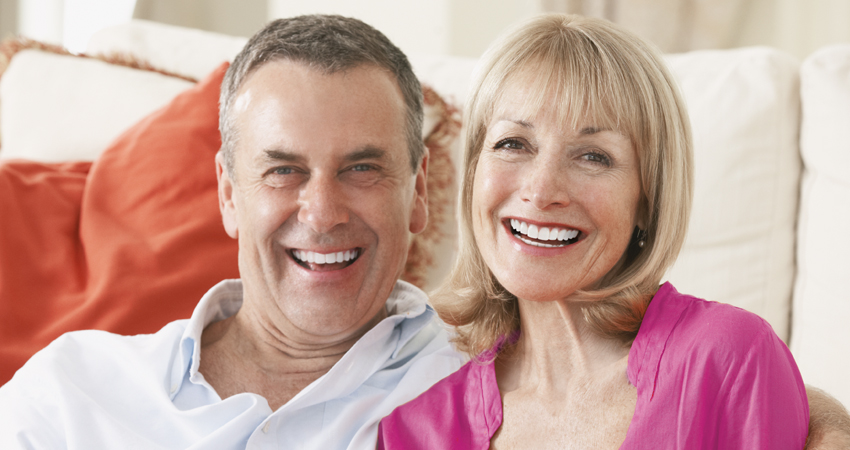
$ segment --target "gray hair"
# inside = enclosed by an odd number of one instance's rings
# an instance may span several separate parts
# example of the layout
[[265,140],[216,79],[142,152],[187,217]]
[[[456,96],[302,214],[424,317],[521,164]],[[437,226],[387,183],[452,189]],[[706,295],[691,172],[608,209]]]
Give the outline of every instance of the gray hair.
[[221,86],[219,127],[222,139],[222,150],[227,171],[233,176],[234,159],[233,154],[238,138],[230,111],[238,91],[248,75],[267,62],[278,60],[288,60],[301,63],[325,75],[330,75],[362,65],[372,65],[386,70],[394,76],[400,88],[406,108],[407,138],[412,170],[416,171],[424,155],[424,144],[422,138],[423,110],[423,98],[421,86],[406,56],[381,32],[359,20],[335,15],[307,15],[290,18],[274,20],[253,36],[228,68]]

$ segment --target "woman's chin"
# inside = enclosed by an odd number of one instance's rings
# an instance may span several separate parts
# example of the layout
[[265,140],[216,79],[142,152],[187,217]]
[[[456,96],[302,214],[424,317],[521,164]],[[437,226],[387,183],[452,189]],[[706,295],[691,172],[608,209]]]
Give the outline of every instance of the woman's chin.
[[568,298],[576,291],[572,290],[552,289],[541,288],[541,283],[533,286],[525,285],[506,285],[502,284],[511,294],[524,301],[539,303],[552,302]]

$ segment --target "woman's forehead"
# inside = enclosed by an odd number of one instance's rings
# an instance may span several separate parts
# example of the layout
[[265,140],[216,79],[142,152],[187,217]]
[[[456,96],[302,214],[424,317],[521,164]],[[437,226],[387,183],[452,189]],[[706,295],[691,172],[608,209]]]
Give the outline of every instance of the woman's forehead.
[[497,86],[487,122],[492,124],[497,120],[507,120],[518,122],[533,123],[536,118],[552,114],[560,123],[577,131],[586,128],[614,130],[628,137],[628,120],[613,113],[618,109],[602,96],[592,95],[600,89],[588,89],[581,83],[563,76],[545,76],[545,70],[540,73],[526,68],[513,73],[507,77]]

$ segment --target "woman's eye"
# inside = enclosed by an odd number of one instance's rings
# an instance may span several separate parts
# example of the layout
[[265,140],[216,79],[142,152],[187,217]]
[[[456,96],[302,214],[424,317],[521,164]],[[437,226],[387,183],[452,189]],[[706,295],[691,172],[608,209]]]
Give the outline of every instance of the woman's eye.
[[520,150],[524,148],[523,144],[518,140],[510,138],[512,139],[504,139],[500,141],[495,144],[494,149],[503,149],[516,150]]
[[588,161],[594,163],[602,164],[608,166],[610,165],[610,159],[605,155],[601,153],[595,152],[589,152],[581,156]]

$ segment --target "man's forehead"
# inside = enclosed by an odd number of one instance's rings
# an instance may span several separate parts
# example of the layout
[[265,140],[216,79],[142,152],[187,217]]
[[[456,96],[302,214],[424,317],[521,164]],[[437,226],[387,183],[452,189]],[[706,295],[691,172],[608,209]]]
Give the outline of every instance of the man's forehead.
[[250,70],[245,76],[235,95],[237,102],[239,97],[248,92],[253,84],[252,82],[261,72],[264,76],[273,77],[284,77],[289,73],[299,72],[313,78],[330,81],[335,80],[344,80],[356,73],[359,80],[370,79],[383,81],[388,91],[394,92],[403,103],[403,95],[397,79],[389,70],[372,63],[366,62],[332,70],[318,63],[286,58],[274,58],[257,65]]
[[406,109],[396,80],[386,71],[371,65],[357,66],[345,72],[326,74],[303,63],[286,60],[276,60],[265,64],[254,72],[240,89],[233,105],[234,130],[237,134],[236,148],[248,148],[251,159],[256,163],[285,161],[294,162],[306,162],[314,158],[313,154],[333,147],[332,159],[339,162],[371,159],[398,160],[408,164]]

